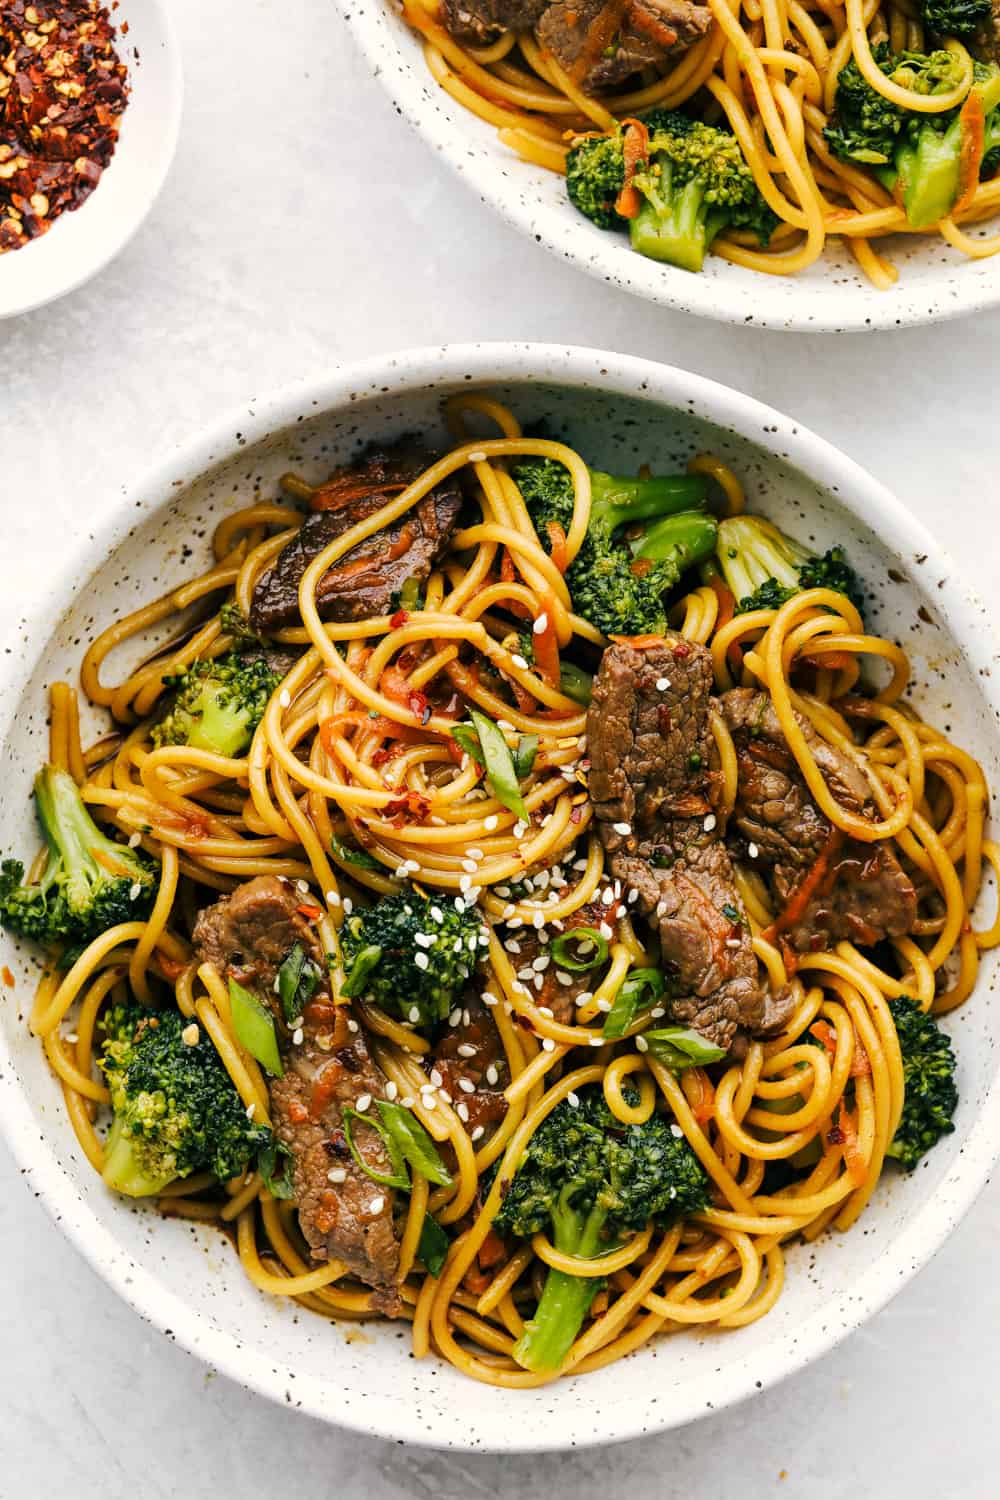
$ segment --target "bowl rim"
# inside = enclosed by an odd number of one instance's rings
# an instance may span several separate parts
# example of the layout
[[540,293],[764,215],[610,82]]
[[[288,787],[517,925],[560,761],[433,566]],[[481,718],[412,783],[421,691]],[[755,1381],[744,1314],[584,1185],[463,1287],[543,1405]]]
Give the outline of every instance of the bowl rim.
[[[563,345],[504,342],[420,347],[345,364],[232,408],[200,433],[169,450],[129,484],[55,577],[47,598],[62,601],[132,532],[138,522],[164,509],[185,486],[271,435],[292,429],[298,417],[360,408],[366,399],[471,385],[544,383],[634,397],[717,423],[781,462],[790,463],[868,523],[876,516],[883,541],[902,558],[926,557],[925,576],[953,580],[948,605],[935,590],[935,606],[977,676],[984,701],[1000,716],[1000,680],[989,673],[1000,647],[984,607],[959,576],[948,555],[890,491],[825,439],[755,399],[702,376],[628,355]],[[433,1448],[501,1452],[551,1451],[619,1441],[684,1425],[776,1384],[830,1350],[884,1306],[936,1252],[984,1186],[1000,1149],[1000,1074],[998,1070],[950,1170],[904,1228],[850,1287],[762,1351],[743,1355],[712,1375],[711,1400],[703,1401],[705,1377],[691,1382],[691,1393],[667,1410],[659,1403],[616,1406],[602,1415],[603,1430],[595,1433],[592,1410],[584,1404],[535,1427],[477,1429],[474,1409],[458,1425],[401,1407],[387,1415],[377,1403],[329,1405],[329,1384],[296,1372],[297,1409],[350,1431]],[[241,1385],[285,1406],[288,1368],[198,1313],[132,1259],[73,1183],[56,1151],[38,1125],[0,1032],[0,1130],[32,1191],[87,1262],[146,1322]],[[19,695],[30,685],[37,663],[18,652],[0,662],[0,744],[5,744]],[[47,641],[63,611],[39,606],[30,616],[26,637]]]
[[[905,267],[898,283],[888,293],[872,287],[840,288],[841,296],[814,297],[815,285],[799,281],[802,293],[775,307],[773,316],[765,313],[767,283],[778,279],[795,284],[796,277],[777,278],[761,273],[752,287],[726,278],[678,271],[630,254],[625,264],[633,265],[633,275],[620,272],[609,235],[606,253],[590,253],[594,243],[585,226],[583,235],[568,233],[564,214],[512,186],[512,172],[523,164],[512,150],[508,154],[510,170],[487,173],[475,170],[476,157],[467,134],[451,128],[446,109],[434,107],[432,90],[440,89],[428,69],[425,82],[411,80],[399,67],[389,22],[406,24],[398,13],[388,14],[389,0],[334,0],[372,72],[402,117],[476,196],[510,226],[560,259],[595,279],[660,306],[738,326],[806,334],[882,331],[945,322],[1000,305],[1000,268],[991,276],[957,260],[950,280],[906,280]],[[469,113],[470,129],[484,124]],[[759,281],[761,301],[752,296]]]
[[[101,249],[89,257],[82,257],[79,266],[67,260],[67,275],[51,277],[35,292],[8,303],[0,299],[0,321],[38,310],[72,293],[103,272],[134,238],[157,202],[176,154],[183,112],[184,90],[182,52],[175,24],[167,0],[140,0],[155,17],[162,36],[162,63],[170,106],[166,116],[158,150],[148,177],[149,190],[141,199],[137,199],[130,212],[122,221],[123,230],[106,236]],[[136,0],[118,0],[118,8],[112,17],[120,46],[127,49],[129,42],[121,33],[122,22],[129,19],[128,6]],[[139,63],[131,62],[129,71],[132,78],[143,65],[141,58]],[[86,213],[88,199],[75,212]],[[113,156],[107,170],[113,170]],[[50,233],[58,229],[56,222]]]

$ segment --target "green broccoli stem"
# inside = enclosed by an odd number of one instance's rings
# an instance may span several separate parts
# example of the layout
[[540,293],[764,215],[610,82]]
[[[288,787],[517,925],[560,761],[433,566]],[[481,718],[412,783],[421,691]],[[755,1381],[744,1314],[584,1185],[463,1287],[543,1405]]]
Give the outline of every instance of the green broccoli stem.
[[637,216],[631,220],[630,237],[633,249],[647,257],[694,272],[700,272],[712,242],[725,223],[726,215],[712,210],[705,201],[704,184],[694,176],[677,191],[672,190],[672,165],[667,157],[654,156],[654,163],[660,167],[659,188],[646,187],[644,201]]
[[707,483],[703,476],[695,475],[653,476],[646,478],[630,478],[590,469],[591,487],[591,527],[598,527],[609,535],[619,527],[650,519],[670,516],[704,506],[707,498]]
[[960,184],[960,163],[963,129],[961,119],[957,116],[945,131],[939,131],[926,124],[916,134],[915,138],[906,140],[896,149],[895,163],[908,223],[915,228],[927,228],[937,223],[950,212],[958,196]]
[[162,1191],[178,1175],[173,1172],[164,1175],[150,1176],[142,1165],[136,1150],[134,1139],[126,1134],[119,1117],[115,1116],[105,1144],[105,1153],[102,1177],[107,1186],[124,1195],[132,1197],[152,1196]]
[[[99,867],[94,851],[102,852],[108,859],[107,874],[123,877],[131,873],[128,852],[102,832],[90,817],[75,781],[68,772],[48,764],[36,776],[34,786],[36,810],[51,853],[64,861],[68,886],[72,888],[81,881],[87,884],[98,874]],[[79,899],[87,899],[85,889]]]
[[650,527],[632,546],[633,558],[656,562],[670,562],[675,564],[681,572],[710,555],[716,547],[718,524],[712,516],[698,510],[689,510],[670,516]]
[[[556,1371],[565,1359],[598,1292],[605,1284],[601,1277],[577,1277],[550,1267],[533,1319],[527,1322],[513,1350],[513,1356],[523,1368],[536,1372]],[[585,1218],[574,1210],[564,1201],[573,1188],[565,1189],[553,1213],[554,1242],[557,1250],[583,1258],[592,1258],[604,1250],[601,1240],[607,1210],[596,1204]]]
[[727,519],[720,525],[718,535],[718,558],[727,584],[737,602],[751,595],[771,578],[786,588],[796,590],[800,587],[799,569],[811,557],[806,549],[760,517],[736,516]]

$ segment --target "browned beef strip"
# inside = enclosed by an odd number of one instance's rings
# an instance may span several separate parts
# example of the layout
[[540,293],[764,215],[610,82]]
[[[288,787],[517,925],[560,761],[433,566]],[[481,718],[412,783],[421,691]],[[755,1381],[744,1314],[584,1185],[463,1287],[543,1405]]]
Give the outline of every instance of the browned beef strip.
[[[306,568],[331,542],[390,502],[423,471],[429,461],[426,456],[401,448],[371,455],[337,473],[311,497],[312,512],[254,589],[249,622],[254,630],[268,633],[299,622],[298,588]],[[449,478],[394,523],[353,548],[326,573],[317,587],[316,600],[321,618],[339,621],[358,620],[390,612],[393,598],[409,577],[424,581],[452,532],[462,500],[457,483]]]
[[[486,1135],[504,1118],[507,1108],[504,1090],[510,1081],[505,1050],[491,1011],[475,991],[468,990],[453,1014],[456,1022],[444,1031],[426,1062],[427,1070],[441,1074],[443,1087],[451,1097],[454,1106],[465,1105],[468,1117],[464,1122],[468,1131],[473,1132],[481,1125]],[[462,1082],[474,1085],[471,1091],[462,1087]]]
[[473,46],[487,45],[507,30],[528,31],[534,27],[545,10],[550,0],[442,0],[440,18],[447,31],[458,40]]
[[588,720],[589,788],[600,833],[613,871],[627,893],[637,891],[636,905],[658,932],[664,965],[673,989],[672,1014],[727,1049],[741,1028],[757,1032],[765,1018],[765,998],[729,859],[713,807],[712,739],[709,722],[712,669],[708,651],[669,632],[660,643],[642,651],[622,641],[606,649],[595,684]]
[[[398,1310],[398,1243],[394,1227],[393,1192],[376,1184],[352,1158],[343,1133],[343,1109],[368,1095],[373,1100],[384,1097],[386,1080],[370,1053],[365,1032],[343,1007],[333,1007],[327,990],[321,988],[305,1010],[302,1044],[283,1046],[284,1076],[268,1080],[274,1132],[292,1153],[294,1191],[302,1230],[316,1261],[342,1260],[350,1273],[374,1288],[373,1306],[393,1316]],[[231,976],[251,989],[263,1001],[271,1004],[278,967],[297,941],[325,969],[322,950],[306,917],[298,910],[302,900],[291,883],[264,875],[241,886],[199,915],[192,937],[201,962],[210,961],[222,976]],[[351,1133],[361,1155],[375,1171],[390,1171],[389,1159],[378,1133],[361,1121],[355,1121]],[[330,1181],[331,1170],[343,1179]]]
[[[621,904],[616,902],[606,905],[599,901],[592,901],[570,914],[563,922],[561,929],[548,929],[546,942],[534,927],[519,928],[511,932],[505,943],[511,963],[521,982],[527,985],[536,1004],[550,1009],[555,1020],[565,1025],[572,1022],[579,997],[595,990],[607,965],[590,970],[564,970],[553,958],[539,976],[533,968],[535,960],[548,953],[552,940],[562,932],[571,932],[578,927],[589,927],[600,931],[603,923],[612,928],[622,909]],[[516,943],[516,950],[509,946]]]
[[[735,689],[723,695],[719,705],[736,744],[739,772],[738,798],[731,825],[744,858],[753,846],[755,863],[770,875],[779,902],[783,907],[822,856],[830,869],[799,919],[784,932],[784,937],[797,951],[820,951],[845,938],[866,947],[886,937],[899,937],[911,930],[916,914],[916,890],[890,846],[837,838],[830,822],[815,804],[793,758],[768,694],[751,689]],[[806,718],[798,721],[833,796],[857,814],[871,811],[870,791],[865,777],[849,759],[818,736]]]
[[570,76],[581,82],[585,92],[592,94],[619,86],[631,76],[645,68],[662,64],[667,58],[683,52],[705,35],[712,23],[711,10],[690,0],[629,0],[613,7],[604,0],[560,0],[547,8],[536,26],[538,41]]
[[973,39],[971,49],[976,57],[984,63],[1000,63],[1000,0],[993,0],[991,17],[989,22],[982,27]]

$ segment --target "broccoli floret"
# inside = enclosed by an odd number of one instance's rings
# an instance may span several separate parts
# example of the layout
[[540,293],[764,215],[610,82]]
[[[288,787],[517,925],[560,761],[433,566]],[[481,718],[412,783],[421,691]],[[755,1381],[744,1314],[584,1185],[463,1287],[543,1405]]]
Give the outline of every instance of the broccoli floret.
[[765,245],[777,221],[761,194],[733,133],[676,112],[660,112],[650,136],[649,164],[632,179],[644,202],[630,224],[631,247],[646,256],[691,271],[700,271],[714,239],[727,227],[749,230]]
[[956,1061],[950,1039],[931,1015],[923,1012],[917,1003],[906,996],[889,1001],[889,1007],[896,1025],[902,1056],[904,1083],[904,1104],[899,1126],[886,1154],[911,1171],[942,1136],[954,1130],[953,1116],[958,1102],[958,1092],[955,1082]]
[[[704,510],[708,489],[702,476],[666,476],[643,479],[620,477],[590,469],[592,500],[587,535],[565,577],[575,610],[607,635],[635,635],[661,632],[666,626],[664,595],[675,586],[686,569],[710,554],[715,544],[717,525]],[[572,521],[574,492],[569,470],[555,460],[530,459],[515,466],[513,474],[541,540],[547,542],[550,522],[568,532]],[[639,532],[627,542],[621,534],[626,529]]]
[[77,951],[112,926],[146,918],[154,902],[159,876],[157,864],[143,851],[117,843],[98,828],[87,811],[75,782],[69,773],[50,765],[37,774],[34,785],[35,809],[48,846],[47,862],[38,883],[22,884],[24,868],[20,861],[6,860],[0,870],[0,923],[8,929],[52,949],[64,944]]
[[679,112],[659,109],[640,117],[648,136],[648,157],[630,177],[641,203],[633,217],[620,214],[617,201],[627,179],[625,140],[629,125],[621,126],[611,135],[587,137],[577,143],[567,156],[567,190],[573,205],[601,228],[629,228],[632,247],[645,256],[689,270],[700,271],[711,243],[728,226],[752,231],[764,245],[778,220],[761,195],[734,134],[722,127],[703,123]]
[[106,1143],[103,1176],[108,1186],[130,1197],[158,1194],[168,1183],[206,1168],[222,1181],[242,1173],[255,1155],[271,1146],[271,1128],[249,1118],[237,1091],[207,1034],[175,1010],[150,1011],[134,1005],[118,1005],[106,1014],[103,1024],[106,1036],[100,1063],[110,1089],[114,1118]]
[[488,944],[488,934],[475,910],[442,899],[434,901],[421,893],[410,891],[380,900],[375,906],[356,912],[346,920],[340,934],[347,971],[343,994],[370,998],[384,1010],[421,1028],[429,1028],[445,1018],[472,974],[482,949]]
[[[950,213],[962,190],[964,128],[961,106],[936,114],[914,113],[895,105],[869,86],[852,58],[839,75],[834,118],[824,132],[833,154],[872,168],[882,185],[900,197],[909,223],[915,228],[929,228]],[[894,56],[885,43],[872,50],[879,68],[900,86],[925,97],[953,90],[963,77],[962,62],[945,49],[926,54],[906,52]],[[1000,121],[996,118],[1000,95],[1000,69],[995,65],[975,64],[973,89],[978,92],[985,119],[986,148],[979,162],[979,172],[994,170],[1000,155]]]
[[923,0],[922,11],[924,26],[938,36],[964,37],[973,35],[990,22],[992,14],[991,0]]
[[740,514],[719,523],[716,554],[727,584],[735,599],[737,615],[758,609],[777,609],[796,593],[813,588],[826,588],[845,594],[862,613],[864,598],[859,581],[842,548],[835,546],[822,555],[813,554],[761,517]]
[[186,670],[164,679],[176,692],[171,711],[153,728],[152,737],[156,746],[184,744],[228,757],[240,756],[248,749],[269,700],[281,680],[280,674],[272,670],[262,656],[245,654],[234,651],[218,658],[194,661]]
[[[564,1253],[591,1258],[606,1252],[620,1239],[653,1223],[667,1225],[708,1205],[708,1178],[685,1140],[676,1138],[667,1117],[655,1114],[643,1125],[625,1125],[611,1114],[598,1087],[580,1089],[576,1108],[567,1100],[560,1103],[533,1134],[493,1222],[498,1233],[528,1238],[541,1231],[551,1234],[555,1247]],[[578,1278],[551,1268],[535,1312],[515,1346],[514,1356],[522,1366],[538,1372],[559,1369],[602,1283],[601,1278]]]
[[608,229],[625,224],[615,209],[615,203],[624,183],[625,171],[622,133],[618,131],[611,135],[589,136],[578,142],[566,155],[566,181],[568,196],[575,207],[602,229]]

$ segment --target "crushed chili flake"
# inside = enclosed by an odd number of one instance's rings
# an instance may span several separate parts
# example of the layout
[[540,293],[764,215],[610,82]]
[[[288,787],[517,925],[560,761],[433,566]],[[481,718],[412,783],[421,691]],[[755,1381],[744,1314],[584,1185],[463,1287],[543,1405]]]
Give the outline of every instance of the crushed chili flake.
[[0,253],[17,249],[46,232],[60,213],[78,208],[95,188],[115,149],[121,119],[129,94],[127,69],[115,50],[115,32],[106,7],[97,0],[0,0]]

